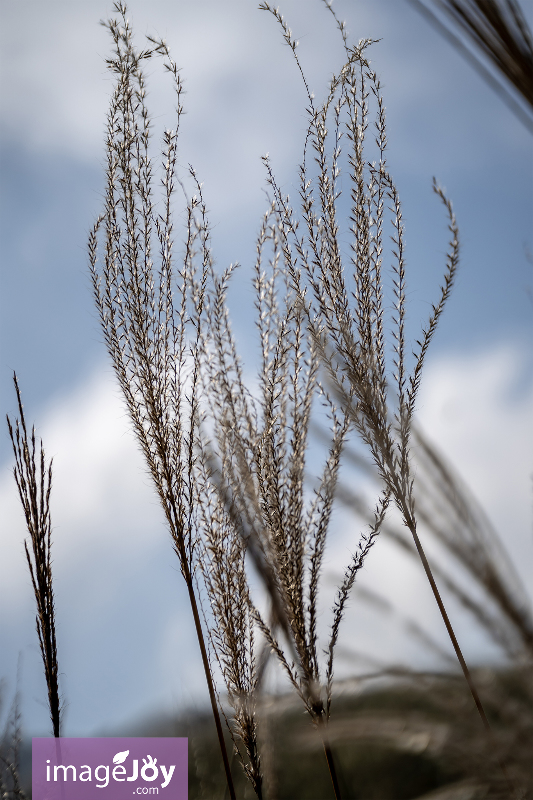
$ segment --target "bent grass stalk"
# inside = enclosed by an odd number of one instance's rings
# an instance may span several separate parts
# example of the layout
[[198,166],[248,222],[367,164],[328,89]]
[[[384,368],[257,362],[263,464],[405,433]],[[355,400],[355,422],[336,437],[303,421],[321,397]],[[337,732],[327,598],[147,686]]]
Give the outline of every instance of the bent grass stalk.
[[502,99],[529,131],[533,133],[533,35],[519,2],[515,0],[436,0],[430,2],[419,0],[408,0],[411,4],[443,37],[447,39]]

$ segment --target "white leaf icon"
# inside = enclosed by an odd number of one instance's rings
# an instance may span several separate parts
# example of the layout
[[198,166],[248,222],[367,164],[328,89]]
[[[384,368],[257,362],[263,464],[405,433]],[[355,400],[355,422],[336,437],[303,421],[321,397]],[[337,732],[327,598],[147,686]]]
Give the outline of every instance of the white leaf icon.
[[129,750],[128,750],[117,753],[114,757],[112,762],[115,764],[119,764],[125,761],[129,754]]

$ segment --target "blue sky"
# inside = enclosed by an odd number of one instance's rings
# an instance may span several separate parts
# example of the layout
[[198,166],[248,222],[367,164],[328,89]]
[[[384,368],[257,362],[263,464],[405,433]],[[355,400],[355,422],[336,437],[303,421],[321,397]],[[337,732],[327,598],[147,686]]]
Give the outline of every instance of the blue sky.
[[[157,505],[128,429],[92,304],[85,249],[87,233],[100,209],[103,186],[103,130],[111,83],[103,61],[109,50],[108,35],[97,22],[111,13],[110,5],[98,0],[4,0],[0,9],[1,94],[0,151],[0,398],[3,413],[16,410],[10,375],[17,370],[27,409],[56,464],[54,503],[57,612],[67,706],[67,734],[87,735],[156,706],[178,707],[202,697],[183,587]],[[369,55],[381,78],[388,119],[390,168],[402,197],[407,246],[410,331],[416,334],[438,292],[447,241],[445,218],[430,186],[434,174],[453,201],[461,231],[462,260],[455,290],[434,342],[420,404],[422,420],[492,513],[524,578],[531,563],[530,444],[531,440],[533,269],[527,253],[533,251],[531,224],[533,207],[531,135],[453,49],[402,0],[337,0],[335,7],[353,38],[378,38]],[[298,72],[273,18],[257,9],[254,0],[138,1],[128,4],[139,43],[146,32],[165,37],[181,70],[187,92],[179,161],[183,173],[192,162],[202,182],[213,228],[214,253],[221,268],[233,260],[242,264],[230,296],[234,323],[251,374],[254,370],[253,299],[250,280],[256,233],[266,204],[261,156],[268,151],[283,190],[296,195],[296,174],[305,126],[305,96]],[[23,527],[10,474],[10,448],[6,432],[0,439],[1,535],[7,555],[0,578],[0,673],[12,683],[19,651],[23,654],[23,707],[26,725],[34,733],[46,732],[43,686],[33,627],[32,597],[22,558]],[[331,72],[342,63],[342,46],[327,13],[318,0],[289,0],[280,6],[300,44],[298,52],[317,98],[321,97]],[[149,68],[155,135],[171,122],[172,94],[155,63]],[[400,585],[397,600],[411,610],[416,603]],[[371,570],[388,574],[386,549]],[[190,646],[190,659],[179,657]]]

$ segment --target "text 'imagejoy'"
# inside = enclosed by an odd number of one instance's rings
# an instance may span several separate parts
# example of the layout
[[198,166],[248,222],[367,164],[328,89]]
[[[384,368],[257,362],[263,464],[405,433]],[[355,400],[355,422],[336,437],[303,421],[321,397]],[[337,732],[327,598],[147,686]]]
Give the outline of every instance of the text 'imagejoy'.
[[188,758],[188,742],[186,738],[34,738],[32,742],[32,797],[36,800],[92,800],[100,796],[106,800],[124,800],[137,796],[162,797],[166,800],[186,800],[188,792],[187,772]]

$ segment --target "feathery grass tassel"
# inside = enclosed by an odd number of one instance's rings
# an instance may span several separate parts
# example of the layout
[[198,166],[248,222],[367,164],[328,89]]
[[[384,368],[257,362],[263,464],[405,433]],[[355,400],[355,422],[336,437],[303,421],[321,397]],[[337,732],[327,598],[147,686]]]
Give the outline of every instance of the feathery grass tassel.
[[[305,313],[289,280],[289,271],[281,246],[282,239],[274,206],[265,214],[257,241],[255,276],[257,323],[262,355],[258,379],[258,397],[253,397],[244,382],[244,368],[239,356],[225,300],[231,270],[213,281],[213,288],[206,293],[206,331],[202,339],[202,374],[214,434],[205,464],[208,468],[199,497],[205,536],[210,556],[201,560],[208,573],[206,582],[217,624],[215,646],[230,694],[236,676],[252,698],[258,679],[245,656],[244,626],[238,623],[240,610],[250,607],[250,615],[296,691],[321,738],[336,799],[341,800],[340,780],[326,732],[331,708],[334,650],[349,591],[383,523],[387,502],[379,503],[371,533],[363,534],[345,576],[334,607],[325,680],[321,669],[318,632],[319,596],[323,564],[342,452],[349,423],[347,415],[339,412],[318,379],[319,359],[306,324]],[[309,455],[311,423],[317,397],[328,413],[328,454],[316,483],[313,497],[306,490],[306,459]],[[271,603],[270,623],[261,615],[244,589],[245,579],[240,541],[244,543],[247,557],[255,565]],[[222,568],[228,547],[232,549],[235,575],[242,574],[243,588],[230,588]],[[235,606],[229,598],[242,598]]]
[[[173,249],[173,206],[176,178],[178,135],[181,115],[183,87],[179,71],[165,43],[148,37],[151,49],[136,50],[125,3],[118,2],[113,6],[118,17],[103,23],[115,43],[114,54],[106,63],[116,78],[107,119],[107,183],[104,212],[90,234],[88,247],[93,288],[104,337],[136,435],[162,506],[187,588],[231,800],[236,798],[194,584],[195,536],[193,514],[196,497],[194,474],[198,415],[198,372],[194,338],[199,336],[202,299],[191,297],[197,257],[201,262],[200,295],[211,263],[208,225],[200,185],[191,171],[197,194],[187,202],[185,255],[179,269],[175,268]],[[160,56],[173,82],[176,98],[176,129],[164,131],[160,184],[162,199],[157,211],[153,188],[153,165],[150,153],[151,122],[146,103],[146,85],[142,65],[153,56]],[[104,241],[102,263],[97,257],[97,245],[100,232]]]
[[[384,108],[380,83],[365,53],[372,41],[362,39],[356,47],[349,47],[343,25],[338,22],[348,61],[331,80],[324,104],[317,107],[306,83],[309,121],[300,173],[301,212],[299,220],[276,182],[268,158],[264,159],[273,193],[283,253],[291,279],[306,312],[310,336],[326,370],[339,403],[349,416],[351,423],[370,452],[386,495],[394,502],[412,536],[458,660],[485,729],[490,732],[490,726],[437,587],[417,532],[410,449],[415,404],[427,352],[453,285],[459,259],[459,234],[451,203],[435,180],[432,187],[446,208],[451,237],[440,300],[435,304],[414,356],[414,365],[409,375],[405,329],[406,311],[406,287],[404,231],[399,194],[385,164],[387,139]],[[347,165],[350,188],[350,220],[351,252],[348,265],[339,218],[340,178],[343,164]],[[388,215],[392,226],[391,287],[383,281],[384,225]],[[263,2],[260,6],[275,16],[301,70],[289,29],[278,11]],[[370,125],[371,101],[375,106],[373,158],[368,158],[367,132]],[[390,291],[393,300],[392,317],[387,321],[385,299]],[[342,153],[341,138],[347,138],[346,153]],[[308,158],[308,150],[314,151],[314,160]]]

